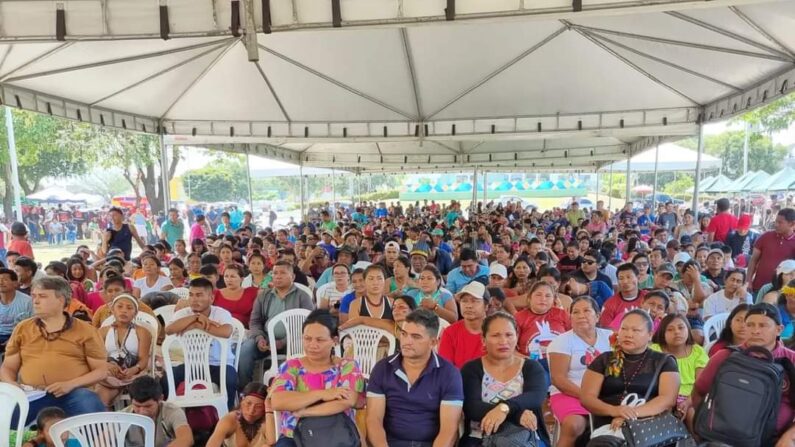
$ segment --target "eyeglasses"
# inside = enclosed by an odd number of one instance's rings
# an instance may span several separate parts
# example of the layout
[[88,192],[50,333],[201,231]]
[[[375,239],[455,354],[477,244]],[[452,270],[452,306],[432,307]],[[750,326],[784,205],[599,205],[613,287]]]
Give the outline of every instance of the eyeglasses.
[[590,265],[596,264],[596,261],[594,260],[588,259],[584,259],[582,262],[583,264]]
[[649,263],[647,262],[636,262],[633,264],[637,267],[648,267],[649,265]]

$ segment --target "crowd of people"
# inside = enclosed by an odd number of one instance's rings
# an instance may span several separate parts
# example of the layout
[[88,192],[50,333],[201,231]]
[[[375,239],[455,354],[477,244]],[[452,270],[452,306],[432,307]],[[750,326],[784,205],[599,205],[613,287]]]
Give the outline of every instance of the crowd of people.
[[[13,222],[4,265],[0,266],[0,342],[4,351],[0,381],[22,387],[31,396],[28,420],[40,429],[29,445],[52,446],[45,429],[57,419],[116,408],[155,419],[156,446],[294,446],[327,418],[334,418],[330,439],[365,440],[370,446],[476,446],[502,438],[533,446],[623,445],[625,434],[638,421],[670,414],[686,435],[714,442],[737,427],[757,433],[758,445],[795,446],[795,396],[790,397],[795,355],[795,208],[778,209],[771,228],[752,229],[751,215],[734,215],[728,199],[719,199],[709,215],[666,203],[657,208],[607,210],[600,201],[594,210],[583,210],[575,200],[568,208],[547,211],[490,203],[463,210],[460,203],[411,205],[361,204],[347,213],[322,210],[307,221],[282,228],[258,228],[247,211],[234,221],[228,211],[209,216],[195,209],[187,227],[176,209],[170,209],[160,224],[157,241],[145,240],[123,208],[108,209],[98,247],[79,246],[73,256],[43,266],[36,263],[29,224]],[[217,345],[208,354],[212,381],[224,391],[230,412],[202,430],[191,413],[169,401],[168,393],[185,380],[184,365],[163,375],[162,338],[196,330],[229,339],[239,323],[245,328],[244,341],[223,355]],[[715,403],[726,371],[747,360],[781,368],[769,406],[737,418],[733,405]],[[352,349],[340,349],[340,331],[361,326],[378,328],[396,338],[395,351],[381,345],[377,364],[366,375]],[[303,355],[281,362],[277,374],[258,375],[289,343],[285,327],[277,326],[271,344],[267,323],[292,308],[310,311],[302,326]],[[172,304],[175,312],[152,331],[135,317]],[[770,424],[749,425],[756,414],[773,414]],[[127,445],[143,445],[140,433],[132,431]],[[758,398],[749,391],[736,397],[751,405]]]

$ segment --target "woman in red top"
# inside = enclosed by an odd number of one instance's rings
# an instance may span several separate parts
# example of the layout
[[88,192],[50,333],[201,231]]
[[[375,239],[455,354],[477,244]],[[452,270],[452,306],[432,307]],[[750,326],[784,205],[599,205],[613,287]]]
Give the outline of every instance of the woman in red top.
[[16,252],[23,256],[35,259],[33,253],[32,247],[27,239],[28,231],[26,226],[21,222],[14,222],[11,227],[11,238],[7,248],[6,246],[8,252]]
[[532,358],[541,361],[543,366],[548,370],[546,359],[546,348],[555,337],[571,329],[569,314],[563,309],[554,306],[556,291],[553,285],[543,281],[538,281],[530,289],[527,308],[517,313],[516,318],[519,329],[519,342],[516,348],[519,352]]
[[254,304],[257,297],[258,289],[254,287],[241,288],[241,286],[244,275],[243,268],[236,264],[231,264],[226,267],[223,276],[226,288],[214,290],[214,305],[225,309],[231,313],[233,317],[241,321],[247,329]]

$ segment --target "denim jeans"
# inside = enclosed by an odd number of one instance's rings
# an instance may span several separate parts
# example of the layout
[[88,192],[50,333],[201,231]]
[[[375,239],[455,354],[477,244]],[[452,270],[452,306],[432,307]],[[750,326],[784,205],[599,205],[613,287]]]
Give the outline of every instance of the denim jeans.
[[[237,373],[232,365],[226,365],[226,390],[228,399],[227,404],[230,411],[234,408],[237,392]],[[184,365],[180,365],[173,368],[173,372],[175,384],[175,390],[179,384],[185,381],[185,374]],[[210,365],[210,373],[212,382],[220,386],[220,366],[214,365]],[[168,399],[168,388],[167,377],[165,374],[161,380],[161,385],[164,391],[164,397]]]
[[274,447],[296,447],[297,445],[293,438],[285,437],[286,436],[281,436],[278,440]]
[[[238,384],[241,388],[253,381],[253,377],[254,365],[256,361],[266,358],[270,356],[270,352],[262,352],[258,349],[256,339],[247,339],[244,340],[240,349],[239,356]],[[256,380],[261,381],[261,377]]]
[[[39,411],[46,407],[58,407],[65,411],[68,417],[76,416],[84,414],[100,412],[106,411],[106,408],[96,393],[86,388],[77,388],[69,393],[59,398],[51,394],[47,394],[41,398],[30,402],[29,410],[26,421],[26,425],[36,420]],[[16,427],[18,416],[18,410],[15,410],[12,419],[12,427]]]

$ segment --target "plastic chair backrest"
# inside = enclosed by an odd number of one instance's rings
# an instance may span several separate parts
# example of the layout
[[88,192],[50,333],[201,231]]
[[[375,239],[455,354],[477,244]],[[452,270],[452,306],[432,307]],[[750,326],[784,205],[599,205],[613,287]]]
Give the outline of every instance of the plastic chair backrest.
[[56,447],[65,447],[61,435],[68,434],[70,438],[75,439],[82,447],[124,447],[126,443],[126,437],[129,430],[133,427],[140,427],[144,431],[144,446],[155,446],[155,428],[153,419],[146,416],[130,413],[108,412],[101,412],[82,415],[69,418],[54,423],[49,430],[49,434]]
[[175,313],[175,309],[176,305],[165,305],[153,310],[156,316],[162,318],[164,326],[169,324],[173,318],[173,314]]
[[440,339],[445,329],[447,329],[450,325],[450,323],[446,320],[440,317],[437,317],[439,321],[438,339],[439,338]]
[[711,346],[718,341],[720,334],[726,325],[728,317],[730,313],[726,312],[722,313],[716,314],[707,319],[704,323],[703,329],[704,339],[704,348],[708,351]]
[[19,409],[19,416],[17,425],[15,428],[17,433],[15,447],[20,447],[22,444],[26,421],[29,409],[29,402],[25,392],[17,386],[5,383],[0,383],[0,401],[4,402],[0,407],[0,444],[4,445],[10,439],[11,421],[15,410],[18,405]]
[[[148,330],[151,336],[151,344],[149,353],[150,357],[149,373],[153,374],[155,370],[155,358],[158,335],[160,326],[157,318],[145,313],[139,312],[136,316],[134,320],[136,324],[141,326]],[[111,325],[115,321],[115,317],[111,315],[103,321],[101,325],[102,327]]]
[[[218,398],[222,395],[226,400],[226,367],[219,367],[220,375],[219,392],[214,391],[210,370],[210,353],[213,342],[218,342],[220,347],[220,365],[227,365],[229,339],[217,337],[198,329],[192,329],[180,335],[170,335],[165,338],[161,348],[165,372],[167,377],[169,402],[175,399],[190,400],[204,400]],[[173,368],[170,351],[171,345],[176,343],[180,344],[184,355],[185,391],[183,396],[176,396],[176,388],[178,384],[174,383]],[[196,389],[197,385],[201,385],[204,389]]]
[[240,357],[240,350],[242,346],[243,341],[246,335],[246,328],[242,322],[232,317],[232,323],[233,331],[230,337],[230,341],[232,349],[235,355],[234,366],[237,371]]
[[184,287],[179,287],[181,288],[175,288],[167,291],[176,295],[181,299],[187,299],[189,296],[189,289]]
[[363,376],[368,379],[371,372],[378,360],[378,349],[382,339],[388,340],[388,348],[387,355],[391,355],[395,351],[396,341],[394,335],[382,329],[363,325],[358,325],[340,332],[340,339],[347,337],[351,337],[353,344],[353,358],[358,363]]
[[285,355],[271,356],[271,364],[269,369],[265,372],[263,380],[266,384],[278,374],[280,358],[285,360],[303,356],[302,335],[302,329],[303,323],[310,311],[306,309],[291,309],[278,314],[267,322],[267,330],[269,346],[273,347],[276,346],[276,341],[275,330],[278,325],[284,325],[286,334],[285,340],[286,346]]
[[315,299],[313,289],[309,287],[299,283],[295,282],[294,284],[296,288],[303,291],[307,293],[314,303]]

